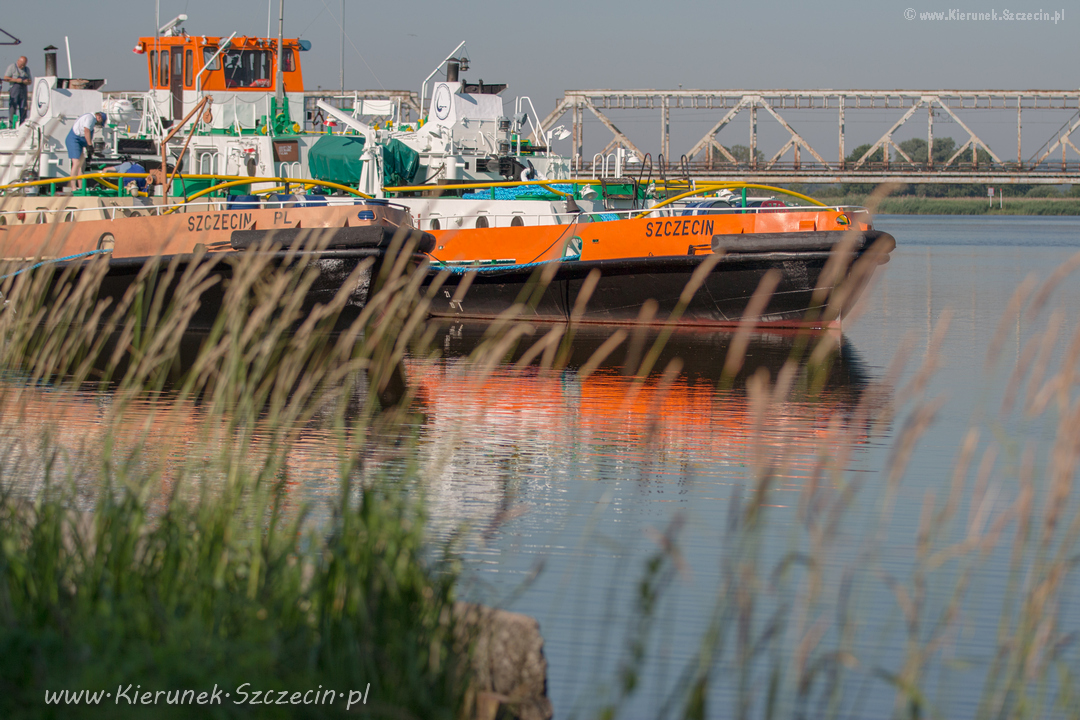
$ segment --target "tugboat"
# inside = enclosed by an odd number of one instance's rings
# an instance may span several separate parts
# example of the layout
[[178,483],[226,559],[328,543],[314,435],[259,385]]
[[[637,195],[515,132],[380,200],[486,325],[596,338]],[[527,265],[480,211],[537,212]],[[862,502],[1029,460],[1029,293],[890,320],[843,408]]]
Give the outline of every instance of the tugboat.
[[[446,80],[435,85],[425,125],[418,130],[394,134],[393,140],[417,152],[427,184],[365,188],[391,197],[411,208],[420,226],[436,237],[430,280],[448,274],[432,303],[431,314],[442,317],[488,319],[500,316],[514,303],[523,303],[522,316],[534,321],[615,323],[672,321],[687,325],[732,325],[748,320],[778,326],[825,326],[837,323],[859,293],[847,290],[842,303],[829,296],[854,262],[862,260],[857,285],[867,282],[872,268],[887,261],[896,241],[887,233],[874,229],[870,214],[863,208],[826,206],[799,193],[749,184],[704,184],[663,198],[643,179],[571,179],[569,159],[553,156],[549,148],[556,131],[542,134],[543,145],[526,145],[532,157],[520,153],[526,116],[504,117],[498,95],[506,86],[467,82],[458,76],[466,59],[452,56],[445,60]],[[749,304],[757,288],[772,286],[767,302],[759,307]],[[747,189],[771,192],[766,198],[748,199]]]
[[[429,264],[428,283],[443,283],[431,305],[432,315],[460,318],[493,318],[527,296],[526,316],[542,321],[665,322],[676,316],[684,324],[731,324],[743,321],[817,326],[837,321],[844,309],[826,310],[832,288],[844,280],[848,265],[863,258],[862,268],[886,262],[895,240],[876,229],[863,208],[831,207],[778,188],[764,188],[769,198],[751,202],[745,192],[763,186],[704,184],[676,191],[643,177],[572,178],[572,162],[550,147],[565,133],[538,127],[531,101],[519,97],[509,117],[500,96],[507,86],[461,79],[469,61],[462,42],[429,77],[445,70],[445,79],[435,84],[422,122],[371,127],[357,113],[320,102],[318,108],[345,130],[337,134],[305,132],[292,117],[304,90],[299,56],[308,46],[303,40],[188,35],[179,17],[154,37],[142,37],[134,49],[145,56],[150,84],[136,128],[113,111],[103,144],[105,161],[135,160],[148,172],[96,173],[86,178],[112,187],[110,191],[80,190],[73,199],[12,197],[56,182],[61,173],[40,140],[33,169],[44,179],[0,186],[8,195],[0,206],[0,257],[78,261],[94,253],[109,253],[113,262],[138,263],[151,256],[239,250],[253,246],[246,233],[283,233],[293,243],[300,229],[333,229],[331,243],[356,243],[356,223],[406,229]],[[69,114],[53,109],[42,114],[27,136],[55,136]],[[49,107],[69,102],[58,78],[44,78]],[[750,299],[761,284],[775,285],[768,304],[750,307]],[[60,223],[61,233],[40,227],[42,223]],[[336,249],[369,252],[371,246]],[[697,290],[683,297],[692,279]],[[132,184],[146,178],[145,191]]]
[[[232,264],[223,260],[252,252],[267,255],[272,264],[309,262],[320,271],[307,299],[310,305],[331,298],[361,263],[366,265],[350,295],[349,304],[358,308],[366,302],[372,275],[387,252],[405,249],[420,263],[434,246],[432,235],[416,230],[409,209],[330,182],[286,176],[263,177],[300,166],[285,159],[298,155],[299,140],[288,136],[297,129],[289,119],[289,102],[303,104],[299,52],[308,46],[299,40],[191,37],[181,28],[182,16],[162,28],[162,36],[141,39],[134,49],[147,57],[151,89],[142,99],[142,114],[131,115],[131,106],[105,100],[99,89],[104,81],[79,81],[56,77],[55,53],[46,58],[47,75],[37,79],[30,119],[0,137],[0,150],[8,150],[2,176],[21,180],[0,187],[0,260],[7,268],[4,278],[11,278],[33,267],[81,265],[96,256],[106,256],[109,269],[102,287],[106,295],[121,296],[148,262],[175,263],[181,271],[191,262],[212,262],[217,273],[229,274]],[[69,195],[56,192],[65,183],[63,139],[75,117],[106,109],[109,123],[96,141],[99,166],[126,160],[139,163],[87,174],[81,181],[100,187],[79,187]],[[195,177],[177,172],[181,160],[212,164],[208,175]],[[260,183],[271,191],[264,199],[251,193]],[[217,175],[219,157],[234,175]],[[228,194],[234,188],[245,194]]]

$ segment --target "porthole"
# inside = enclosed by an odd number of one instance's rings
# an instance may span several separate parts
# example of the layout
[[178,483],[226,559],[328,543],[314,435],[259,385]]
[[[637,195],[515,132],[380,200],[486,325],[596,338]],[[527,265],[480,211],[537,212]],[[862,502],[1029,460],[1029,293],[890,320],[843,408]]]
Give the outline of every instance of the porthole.
[[520,227],[524,226],[524,221],[521,215],[515,215],[511,222],[511,227]]
[[475,226],[477,228],[489,228],[489,222],[487,216],[480,216],[476,219]]
[[431,219],[429,229],[434,230],[438,230],[442,228],[438,219]]

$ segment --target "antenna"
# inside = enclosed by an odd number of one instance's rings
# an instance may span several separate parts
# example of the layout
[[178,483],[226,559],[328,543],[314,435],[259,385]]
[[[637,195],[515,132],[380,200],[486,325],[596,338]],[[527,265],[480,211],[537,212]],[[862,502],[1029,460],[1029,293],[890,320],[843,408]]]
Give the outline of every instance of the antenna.
[[[427,83],[447,62],[453,60],[456,53],[465,46],[465,41],[462,41],[432,72],[422,83],[420,97],[420,111],[422,116],[425,108],[424,104],[426,93]],[[467,58],[467,51],[463,54],[462,59]],[[469,67],[462,68],[467,71]]]

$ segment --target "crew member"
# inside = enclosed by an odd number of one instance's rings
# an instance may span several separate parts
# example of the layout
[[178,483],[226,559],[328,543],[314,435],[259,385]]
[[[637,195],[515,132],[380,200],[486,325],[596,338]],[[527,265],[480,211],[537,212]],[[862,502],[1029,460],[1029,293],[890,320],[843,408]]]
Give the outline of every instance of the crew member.
[[104,126],[106,118],[105,112],[88,113],[81,116],[77,119],[68,134],[65,142],[72,165],[71,177],[79,176],[83,171],[84,165],[83,150],[87,150],[87,160],[92,154],[93,131],[95,124]]
[[[127,161],[118,165],[103,168],[103,172],[146,174],[146,168],[137,162]],[[147,181],[144,177],[132,178],[122,177],[118,179],[118,184],[124,186],[130,191],[145,191]]]
[[29,87],[32,82],[32,76],[27,66],[27,57],[20,56],[16,62],[9,65],[6,69],[3,80],[10,82],[9,95],[9,116],[10,126],[14,127],[21,122],[25,122],[27,114],[27,100]]

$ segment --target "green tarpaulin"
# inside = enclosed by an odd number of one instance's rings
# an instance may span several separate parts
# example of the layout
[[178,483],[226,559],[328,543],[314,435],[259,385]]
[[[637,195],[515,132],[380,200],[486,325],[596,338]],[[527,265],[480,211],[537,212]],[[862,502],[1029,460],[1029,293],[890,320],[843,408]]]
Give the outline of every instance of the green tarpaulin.
[[363,163],[360,158],[363,152],[365,139],[361,136],[339,135],[325,135],[318,140],[308,153],[309,172],[314,179],[354,186],[359,183]]
[[398,140],[392,139],[383,147],[384,185],[390,187],[407,185],[411,184],[419,166],[419,154]]
[[[341,135],[325,135],[318,140],[308,153],[309,172],[314,179],[355,186],[359,183],[363,163],[360,159],[364,149],[364,140],[363,136]],[[398,140],[392,138],[383,148],[383,181],[386,186],[408,185],[412,182],[419,167],[419,154]]]

